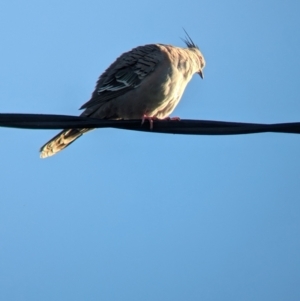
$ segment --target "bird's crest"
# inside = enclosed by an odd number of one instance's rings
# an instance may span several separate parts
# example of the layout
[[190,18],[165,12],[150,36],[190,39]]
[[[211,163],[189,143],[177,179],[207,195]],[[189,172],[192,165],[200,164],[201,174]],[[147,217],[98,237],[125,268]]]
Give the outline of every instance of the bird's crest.
[[184,33],[185,31],[186,37],[181,39],[183,40],[183,41],[187,46],[189,48],[194,48],[199,49],[199,48],[193,41],[185,29],[183,27]]

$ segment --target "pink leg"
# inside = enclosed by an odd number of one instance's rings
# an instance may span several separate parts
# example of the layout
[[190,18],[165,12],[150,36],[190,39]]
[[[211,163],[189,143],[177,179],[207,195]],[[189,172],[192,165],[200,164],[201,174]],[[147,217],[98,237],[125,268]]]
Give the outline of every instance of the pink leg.
[[153,120],[157,120],[157,118],[155,117],[149,117],[145,115],[143,115],[142,122],[141,124],[143,125],[146,119],[147,120],[148,120],[150,124],[150,128],[152,131],[153,127]]
[[180,117],[167,117],[162,120],[171,120],[180,121],[181,120]]
[[[153,120],[158,120],[158,118],[156,117],[149,117],[145,115],[144,114],[142,120],[141,124],[143,125],[146,119],[147,120],[148,120],[150,124],[150,128],[152,131],[153,127]],[[159,119],[162,120],[171,120],[180,121],[180,118],[178,117],[167,117],[163,119]]]

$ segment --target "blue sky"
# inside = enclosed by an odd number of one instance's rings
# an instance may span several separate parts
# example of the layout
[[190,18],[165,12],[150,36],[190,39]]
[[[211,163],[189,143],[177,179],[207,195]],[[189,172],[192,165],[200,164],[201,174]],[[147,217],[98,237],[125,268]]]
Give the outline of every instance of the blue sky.
[[[107,129],[93,131],[56,156],[43,160],[39,158],[38,149],[58,131],[38,131],[1,128],[0,169],[1,196],[0,201],[0,299],[8,301],[20,300],[159,300],[300,300],[300,255],[300,184],[300,136],[285,134],[264,134],[233,136],[188,136],[153,134]],[[116,57],[136,46],[156,42],[183,46],[184,27],[203,52],[207,62],[204,81],[194,76],[173,115],[181,118],[270,123],[299,121],[300,53],[300,1],[213,1],[190,0],[182,1],[53,1],[13,0],[0,3],[0,65],[1,113],[47,113],[77,115],[79,107],[88,100],[98,77]]]

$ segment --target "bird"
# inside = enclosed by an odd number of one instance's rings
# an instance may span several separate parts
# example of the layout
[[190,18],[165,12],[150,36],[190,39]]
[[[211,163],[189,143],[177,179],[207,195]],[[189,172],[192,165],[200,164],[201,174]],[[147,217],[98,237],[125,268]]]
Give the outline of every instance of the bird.
[[[168,118],[178,104],[187,85],[194,74],[198,74],[202,79],[204,78],[203,71],[206,63],[204,57],[199,48],[193,41],[185,30],[186,36],[183,40],[186,47],[179,47],[166,44],[148,44],[134,48],[118,57],[100,76],[91,97],[80,109],[84,110],[80,116],[94,118],[120,120],[141,119],[143,124],[144,120],[149,120],[151,129],[154,119],[163,119]],[[40,148],[40,157],[43,158],[49,157],[64,149],[84,134],[92,130],[91,128],[77,128],[73,129],[64,129]]]

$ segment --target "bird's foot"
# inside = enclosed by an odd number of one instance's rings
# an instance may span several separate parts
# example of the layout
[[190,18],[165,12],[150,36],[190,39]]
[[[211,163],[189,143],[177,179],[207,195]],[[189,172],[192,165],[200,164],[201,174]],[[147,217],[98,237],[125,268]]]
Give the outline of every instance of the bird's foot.
[[153,117],[149,117],[145,115],[143,115],[141,124],[142,126],[145,122],[145,120],[148,120],[150,124],[150,130],[154,129],[153,128],[153,120],[157,120],[159,118]]
[[181,120],[180,117],[167,117],[162,120],[171,120],[180,121]]
[[[154,117],[149,117],[145,115],[144,115],[142,119],[141,125],[143,125],[145,122],[145,120],[148,120],[150,124],[150,128],[152,131],[153,127],[153,122],[154,120],[158,120],[160,118]],[[178,121],[182,120],[178,117],[167,117],[159,120],[170,120]]]

